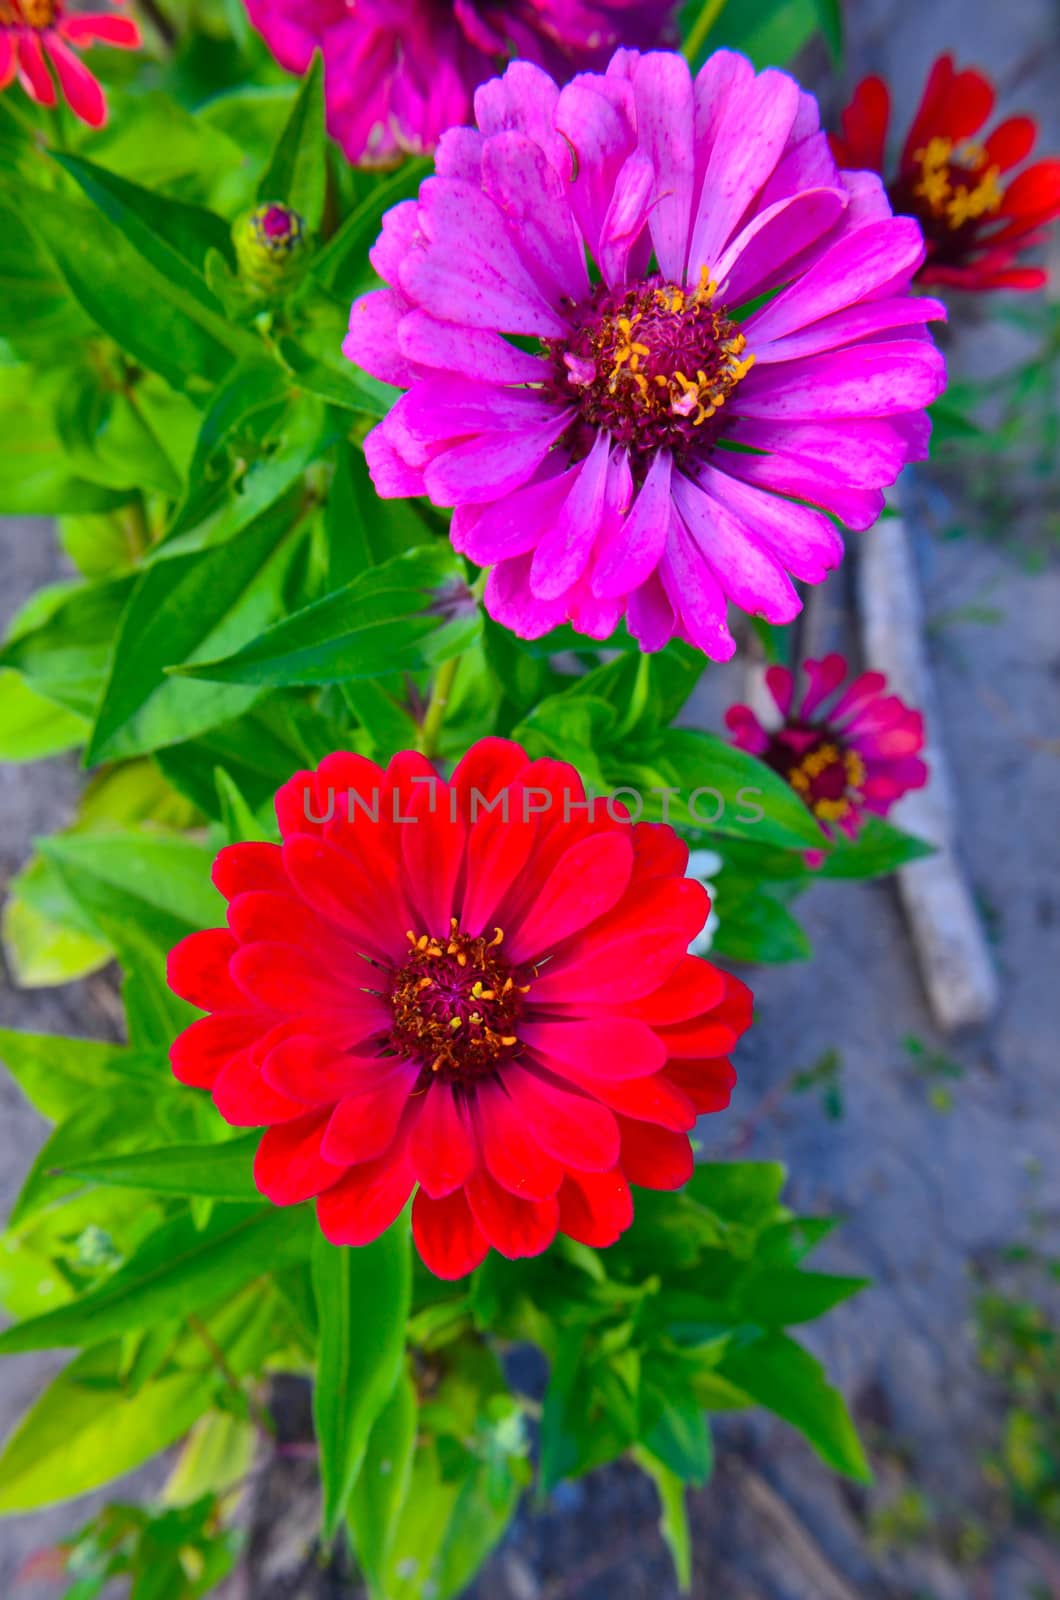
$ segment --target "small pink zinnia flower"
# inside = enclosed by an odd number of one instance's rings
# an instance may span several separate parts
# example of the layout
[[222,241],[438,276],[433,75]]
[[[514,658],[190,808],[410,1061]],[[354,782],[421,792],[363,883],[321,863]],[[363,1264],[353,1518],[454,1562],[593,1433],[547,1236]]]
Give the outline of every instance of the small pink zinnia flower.
[[781,666],[771,666],[765,680],[782,720],[777,728],[767,732],[748,705],[734,705],[725,717],[734,744],[758,756],[792,786],[830,838],[836,826],[853,840],[868,812],[884,816],[904,793],[927,783],[927,768],[919,755],[924,743],[922,716],[893,695],[885,695],[886,681],[880,672],[865,672],[851,681],[828,708],[826,704],[841,689],[849,668],[843,655],[833,653],[820,660],[807,660],[802,668],[809,683],[800,700],[795,701],[793,673]]
[[689,850],[667,824],[636,823],[604,800],[588,801],[575,769],[552,759],[532,760],[513,742],[486,738],[472,747],[446,783],[424,756],[402,751],[382,770],[361,756],[339,752],[285,783],[275,801],[283,842],[229,845],[217,858],[213,880],[228,902],[228,927],[191,934],[170,954],[169,981],[176,992],[208,1013],[176,1039],[170,1059],[181,1082],[209,1090],[221,1115],[234,1125],[264,1128],[254,1171],[259,1190],[280,1206],[315,1199],[321,1230],[336,1245],[365,1245],[391,1225],[415,1189],[411,1227],[422,1259],[439,1277],[462,1277],[494,1249],[511,1259],[540,1254],[560,1232],[595,1248],[613,1244],[634,1218],[630,1185],[669,1191],[688,1182],[694,1163],[688,1135],[699,1115],[726,1107],[735,1077],[728,1055],[751,1022],[751,993],[743,984],[687,952],[711,910],[705,887],[685,876]]
[[602,67],[619,44],[647,47],[673,41],[673,0],[455,0],[298,0],[244,0],[251,20],[282,67],[304,73],[316,48],[323,52],[329,130],[351,162],[368,165],[389,164],[404,154],[432,150],[445,130],[468,120],[474,90],[514,56],[541,64],[562,80],[587,67]]
[[63,96],[73,113],[91,127],[101,127],[107,119],[105,95],[97,79],[75,53],[75,49],[99,43],[122,49],[136,49],[141,43],[140,31],[134,20],[107,12],[79,13],[69,11],[60,0],[0,0],[0,92],[17,77],[24,90],[38,105],[55,106],[57,96],[50,65]]
[[538,637],[566,620],[590,637],[607,638],[622,617],[645,650],[659,650],[676,634],[721,660],[736,648],[725,619],[727,600],[779,624],[792,620],[801,603],[788,575],[815,583],[842,559],[842,541],[829,516],[863,530],[880,515],[883,487],[928,450],[927,406],[943,389],[944,363],[922,324],[946,315],[940,303],[907,292],[924,253],[919,225],[893,216],[878,175],[837,170],[813,100],[783,71],[756,72],[741,55],[718,51],[693,80],[682,56],[618,52],[604,75],[583,75],[561,91],[541,69],[519,62],[476,94],[477,127],[450,130],[418,198],[391,209],[371,259],[388,286],[354,303],[345,354],[378,378],[408,390],[365,443],[374,483],[382,497],[428,494],[435,505],[453,507],[453,545],[491,572],[485,596],[489,613],[522,637]]

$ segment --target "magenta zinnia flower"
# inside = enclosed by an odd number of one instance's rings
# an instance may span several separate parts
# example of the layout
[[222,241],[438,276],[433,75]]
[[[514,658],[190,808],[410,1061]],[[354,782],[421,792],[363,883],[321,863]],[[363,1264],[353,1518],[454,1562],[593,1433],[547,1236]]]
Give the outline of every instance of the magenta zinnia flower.
[[868,812],[884,817],[903,794],[927,783],[927,769],[919,754],[924,745],[923,718],[894,695],[887,695],[884,675],[874,671],[862,673],[841,690],[849,668],[842,654],[831,654],[820,660],[807,660],[802,667],[808,684],[800,699],[795,699],[793,673],[781,666],[771,666],[764,677],[782,721],[768,732],[748,705],[731,706],[725,719],[735,745],[758,756],[792,786],[830,838],[837,827],[853,840]]
[[257,0],[244,0],[251,20],[280,64],[294,72],[304,72],[317,48],[323,52],[329,130],[354,164],[389,164],[405,153],[432,150],[445,130],[468,120],[474,90],[515,56],[540,64],[563,80],[579,69],[604,66],[618,44],[646,47],[672,41],[674,0],[454,0]]
[[801,608],[789,576],[816,583],[841,559],[842,541],[827,513],[860,530],[871,525],[904,462],[925,456],[930,426],[923,408],[942,391],[945,365],[922,324],[946,314],[939,303],[907,292],[924,250],[917,223],[893,217],[878,175],[838,172],[813,100],[783,71],[756,72],[740,55],[718,51],[693,81],[680,55],[617,53],[605,75],[581,76],[561,91],[540,69],[520,62],[476,94],[477,129],[450,130],[439,146],[436,175],[388,215],[371,259],[388,286],[354,304],[345,353],[374,376],[409,390],[365,443],[374,483],[382,497],[428,494],[435,505],[453,507],[454,546],[491,572],[486,608],[521,637],[537,637],[566,620],[591,637],[608,637],[622,616],[645,649],[656,650],[677,634],[720,660],[733,653],[725,602],[785,623]]
[[58,0],[0,0],[0,92],[16,78],[29,97],[42,106],[55,106],[57,95],[53,72],[61,93],[75,115],[92,128],[104,125],[107,114],[105,95],[93,73],[80,60],[75,50],[97,44],[132,50],[140,45],[140,31],[134,20],[105,11],[88,13],[72,11]]

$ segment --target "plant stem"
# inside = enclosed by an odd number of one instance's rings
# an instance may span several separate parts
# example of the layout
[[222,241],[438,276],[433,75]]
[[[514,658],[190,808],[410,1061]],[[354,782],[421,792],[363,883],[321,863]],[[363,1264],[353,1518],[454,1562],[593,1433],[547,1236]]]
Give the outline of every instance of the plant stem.
[[704,0],[704,4],[696,21],[693,25],[683,47],[683,52],[689,63],[694,63],[710,32],[724,10],[727,0]]
[[419,743],[421,752],[429,758],[433,758],[444,721],[445,713],[460,661],[460,656],[455,656],[440,666],[433,681],[427,706],[422,723]]
[[188,1326],[204,1345],[228,1388],[242,1401],[246,1402],[252,1419],[261,1432],[270,1438],[274,1436],[275,1430],[272,1419],[253,1395],[246,1390],[230,1366],[224,1352],[201,1319],[195,1313],[187,1317]]

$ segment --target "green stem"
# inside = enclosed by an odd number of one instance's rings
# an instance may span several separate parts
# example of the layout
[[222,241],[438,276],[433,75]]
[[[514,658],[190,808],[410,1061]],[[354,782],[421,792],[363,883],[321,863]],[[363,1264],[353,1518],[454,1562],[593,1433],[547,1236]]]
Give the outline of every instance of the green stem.
[[705,0],[702,9],[683,46],[683,52],[689,63],[694,63],[706,41],[711,30],[724,10],[727,0]]
[[440,666],[435,677],[422,723],[419,742],[421,752],[430,759],[434,756],[443,724],[446,710],[460,661],[460,656],[455,656]]
[[275,1427],[269,1414],[243,1385],[230,1366],[222,1349],[214,1339],[204,1322],[194,1313],[187,1318],[189,1328],[206,1348],[218,1371],[232,1394],[247,1405],[251,1419],[261,1432],[270,1437],[275,1437]]

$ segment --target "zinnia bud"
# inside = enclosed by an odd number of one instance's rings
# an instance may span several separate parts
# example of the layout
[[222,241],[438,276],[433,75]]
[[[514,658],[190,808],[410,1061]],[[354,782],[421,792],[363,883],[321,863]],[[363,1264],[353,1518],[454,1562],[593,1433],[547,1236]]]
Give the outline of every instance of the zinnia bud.
[[241,274],[245,281],[260,293],[271,297],[290,287],[301,273],[307,255],[308,235],[303,218],[290,207],[278,202],[270,202],[258,206],[238,220],[233,227],[233,238]]

